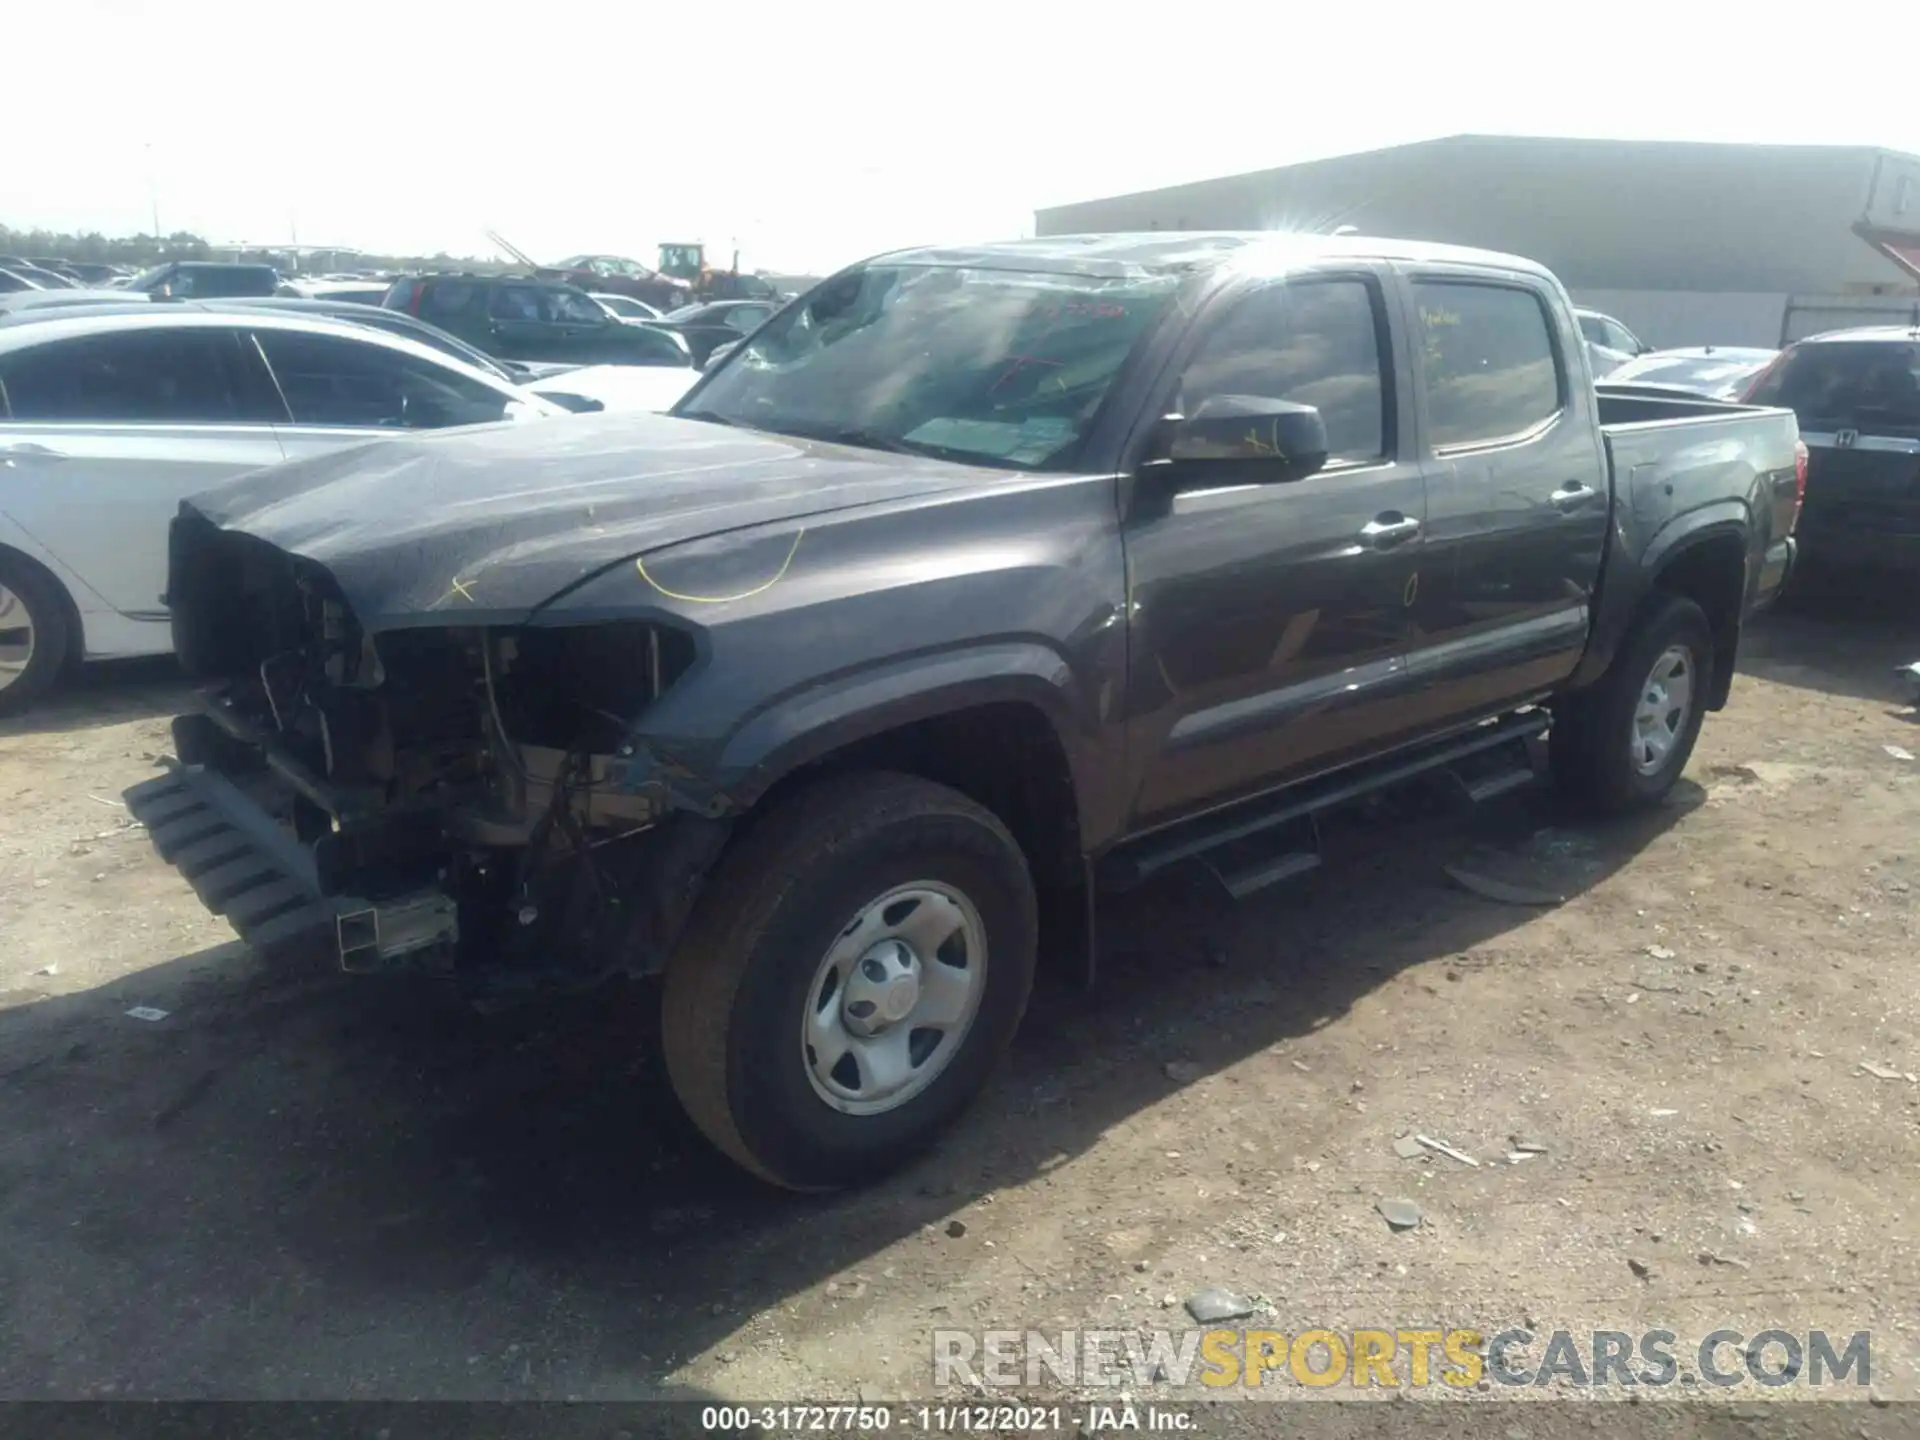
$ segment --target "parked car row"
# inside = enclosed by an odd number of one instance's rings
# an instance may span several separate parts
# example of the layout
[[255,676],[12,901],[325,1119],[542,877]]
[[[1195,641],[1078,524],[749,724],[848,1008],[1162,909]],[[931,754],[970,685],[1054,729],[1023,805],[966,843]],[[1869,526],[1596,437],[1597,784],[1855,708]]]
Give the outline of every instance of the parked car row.
[[[0,714],[30,706],[73,660],[165,653],[173,644],[162,596],[166,524],[182,499],[239,472],[393,433],[562,416],[572,411],[665,410],[699,377],[688,342],[672,329],[631,327],[567,286],[466,276],[442,286],[440,276],[381,286],[373,304],[349,286],[313,286],[314,295],[222,294],[231,287],[257,292],[242,268],[183,262],[147,273],[140,288],[34,290],[0,298]],[[425,302],[432,313],[452,312],[478,344],[386,302],[397,294]]]

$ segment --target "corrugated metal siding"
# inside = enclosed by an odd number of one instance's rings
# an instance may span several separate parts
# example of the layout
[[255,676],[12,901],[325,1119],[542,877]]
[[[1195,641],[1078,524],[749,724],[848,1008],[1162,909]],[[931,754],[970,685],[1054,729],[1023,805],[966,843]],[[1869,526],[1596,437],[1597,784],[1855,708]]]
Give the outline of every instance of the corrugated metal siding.
[[1483,246],[1525,255],[1549,265],[1572,289],[1831,295],[1856,284],[1903,283],[1906,277],[1850,230],[1874,206],[1907,205],[1900,228],[1920,226],[1920,157],[1852,147],[1754,146],[1463,136],[1037,212],[1039,235],[1111,230],[1328,228],[1351,223],[1364,233]]

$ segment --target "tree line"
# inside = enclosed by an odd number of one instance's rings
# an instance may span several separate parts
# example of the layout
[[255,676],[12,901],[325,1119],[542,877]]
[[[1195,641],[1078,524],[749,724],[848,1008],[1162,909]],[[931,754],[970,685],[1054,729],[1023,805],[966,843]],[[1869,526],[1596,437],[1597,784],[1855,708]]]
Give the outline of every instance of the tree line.
[[[0,223],[0,254],[53,258],[71,262],[113,264],[146,267],[166,261],[215,259],[272,264],[289,273],[302,268],[291,248],[216,246],[198,234],[181,230],[161,237],[145,233],[110,238],[97,232],[72,233],[37,228],[20,230]],[[420,270],[429,268],[492,270],[502,268],[496,261],[451,256],[443,252],[430,256],[399,256],[346,250],[322,253],[321,259],[330,254],[333,262],[324,269]]]

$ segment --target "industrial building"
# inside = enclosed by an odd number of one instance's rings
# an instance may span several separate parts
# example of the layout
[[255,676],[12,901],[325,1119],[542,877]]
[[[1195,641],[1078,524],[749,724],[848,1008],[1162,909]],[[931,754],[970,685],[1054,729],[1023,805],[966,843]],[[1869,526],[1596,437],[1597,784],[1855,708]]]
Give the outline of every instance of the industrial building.
[[1615,315],[1655,347],[1712,343],[1765,346],[1856,323],[1907,323],[1920,303],[1920,156],[1866,147],[1753,145],[1463,135],[1042,210],[1035,215],[1038,236],[1137,230],[1331,230],[1347,225],[1364,234],[1465,244],[1522,255],[1550,266],[1580,304]]

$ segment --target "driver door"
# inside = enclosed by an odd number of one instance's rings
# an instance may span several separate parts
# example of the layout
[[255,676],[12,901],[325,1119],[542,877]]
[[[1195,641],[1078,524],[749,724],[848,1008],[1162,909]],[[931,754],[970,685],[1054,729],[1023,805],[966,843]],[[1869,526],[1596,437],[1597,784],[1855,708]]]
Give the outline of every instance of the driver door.
[[1157,414],[1187,413],[1210,396],[1238,395],[1308,404],[1319,408],[1328,433],[1329,461],[1321,472],[1287,482],[1180,491],[1157,503],[1136,504],[1125,525],[1131,620],[1129,705],[1135,829],[1144,829],[1299,778],[1390,739],[1403,693],[1426,504],[1408,397],[1398,393],[1392,377],[1406,372],[1382,272],[1360,268],[1270,282],[1224,295],[1202,317]]

